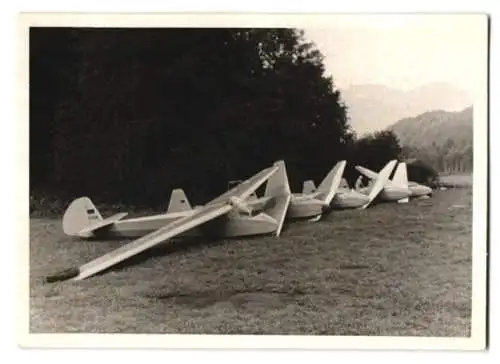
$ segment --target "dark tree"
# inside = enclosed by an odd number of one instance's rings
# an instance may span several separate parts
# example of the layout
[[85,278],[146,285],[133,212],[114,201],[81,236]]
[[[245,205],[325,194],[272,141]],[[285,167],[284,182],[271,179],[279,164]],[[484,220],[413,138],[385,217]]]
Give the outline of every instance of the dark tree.
[[321,178],[336,161],[347,158],[353,138],[346,117],[346,110],[331,78],[325,77],[322,56],[312,43],[307,42],[300,31],[292,29],[45,29],[37,28],[31,30],[30,47],[31,54],[30,85],[31,114],[30,119],[31,191],[44,190],[70,198],[87,194],[98,202],[119,202],[165,207],[172,188],[183,187],[194,202],[200,202],[223,191],[229,180],[244,179],[278,159],[286,160],[293,188],[298,188],[305,178]]
[[355,165],[361,165],[374,171],[378,171],[384,167],[390,160],[394,159],[403,160],[402,154],[402,150],[397,137],[392,131],[379,131],[367,135],[359,139],[355,139],[350,142],[349,155],[349,159],[350,163],[346,169],[345,173],[346,179],[350,186],[353,187],[355,182],[360,173],[355,169]]

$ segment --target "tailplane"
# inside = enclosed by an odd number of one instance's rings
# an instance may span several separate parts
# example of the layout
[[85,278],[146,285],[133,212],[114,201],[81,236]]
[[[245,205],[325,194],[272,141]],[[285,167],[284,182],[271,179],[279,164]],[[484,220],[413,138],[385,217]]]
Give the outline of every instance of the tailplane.
[[343,173],[346,165],[346,161],[344,160],[337,163],[327,175],[318,187],[316,191],[321,194],[317,198],[321,200],[326,204],[329,205],[335,194],[341,182]]
[[376,179],[378,174],[375,172],[367,168],[362,166],[356,165],[355,168],[356,170],[369,179]]
[[167,213],[175,213],[187,211],[192,210],[192,208],[183,190],[184,189],[174,189],[171,194],[171,196],[169,204],[167,211]]

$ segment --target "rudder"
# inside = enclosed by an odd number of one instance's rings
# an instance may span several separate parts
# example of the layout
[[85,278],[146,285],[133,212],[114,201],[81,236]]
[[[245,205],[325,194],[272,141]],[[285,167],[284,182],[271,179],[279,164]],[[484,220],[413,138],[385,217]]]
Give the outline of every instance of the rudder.
[[343,173],[346,165],[346,161],[342,160],[337,163],[330,171],[315,191],[321,193],[321,198],[326,204],[330,204],[341,182]]
[[[409,188],[407,173],[407,167],[405,162],[400,162],[397,167],[393,177],[392,180],[392,184],[396,186],[402,187]],[[397,201],[399,203],[405,203],[409,202],[409,198],[408,197]]]
[[184,189],[174,189],[171,194],[171,199],[170,197],[169,205],[167,211],[167,213],[174,213],[187,211],[192,210],[192,208],[183,190]]
[[64,213],[62,224],[64,233],[71,236],[75,236],[83,229],[103,219],[100,213],[91,200],[87,197],[81,197],[72,201]]
[[290,194],[291,192],[288,179],[286,168],[284,161],[281,160],[274,163],[273,165],[280,168],[271,176],[267,182],[264,195],[266,197],[273,197],[285,194]]
[[316,191],[316,187],[313,180],[308,180],[303,182],[303,186],[302,193],[305,194],[310,194],[315,192]]
[[279,168],[267,182],[264,195],[266,197],[270,197],[270,205],[266,206],[264,212],[275,220],[276,220],[277,226],[275,234],[278,238],[280,235],[291,199],[291,190],[289,184],[286,168],[284,161],[281,160],[274,163],[274,166],[278,166]]
[[400,162],[397,167],[394,175],[392,179],[393,184],[394,184],[398,186],[409,188],[408,187],[407,167],[405,162]]

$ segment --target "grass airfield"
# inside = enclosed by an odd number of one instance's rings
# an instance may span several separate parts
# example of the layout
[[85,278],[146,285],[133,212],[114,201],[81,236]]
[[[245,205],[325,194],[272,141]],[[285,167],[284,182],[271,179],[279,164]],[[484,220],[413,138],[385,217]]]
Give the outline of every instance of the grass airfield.
[[30,333],[166,333],[211,334],[375,335],[394,336],[448,336],[465,337],[470,335],[472,261],[472,189],[468,187],[436,191],[431,199],[411,201],[407,204],[379,204],[368,209],[335,211],[316,223],[300,222],[287,224],[278,240],[272,236],[214,241],[177,241],[155,248],[129,260],[103,274],[81,281],[46,283],[43,278],[59,270],[84,263],[121,245],[125,241],[79,241],[66,237],[62,232],[60,220],[36,218],[30,219]]

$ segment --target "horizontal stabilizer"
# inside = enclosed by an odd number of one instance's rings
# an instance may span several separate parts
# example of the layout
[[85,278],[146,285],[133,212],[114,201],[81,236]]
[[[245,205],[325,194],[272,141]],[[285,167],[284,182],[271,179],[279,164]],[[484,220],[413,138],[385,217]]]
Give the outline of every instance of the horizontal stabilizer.
[[358,165],[354,167],[356,170],[366,177],[373,180],[374,178],[375,180],[378,176],[378,173],[375,172],[367,168]]
[[125,212],[121,213],[118,213],[102,220],[100,220],[84,228],[77,233],[78,236],[85,237],[89,237],[94,233],[95,233],[104,228],[108,227],[118,221],[124,218],[124,217],[129,214]]

